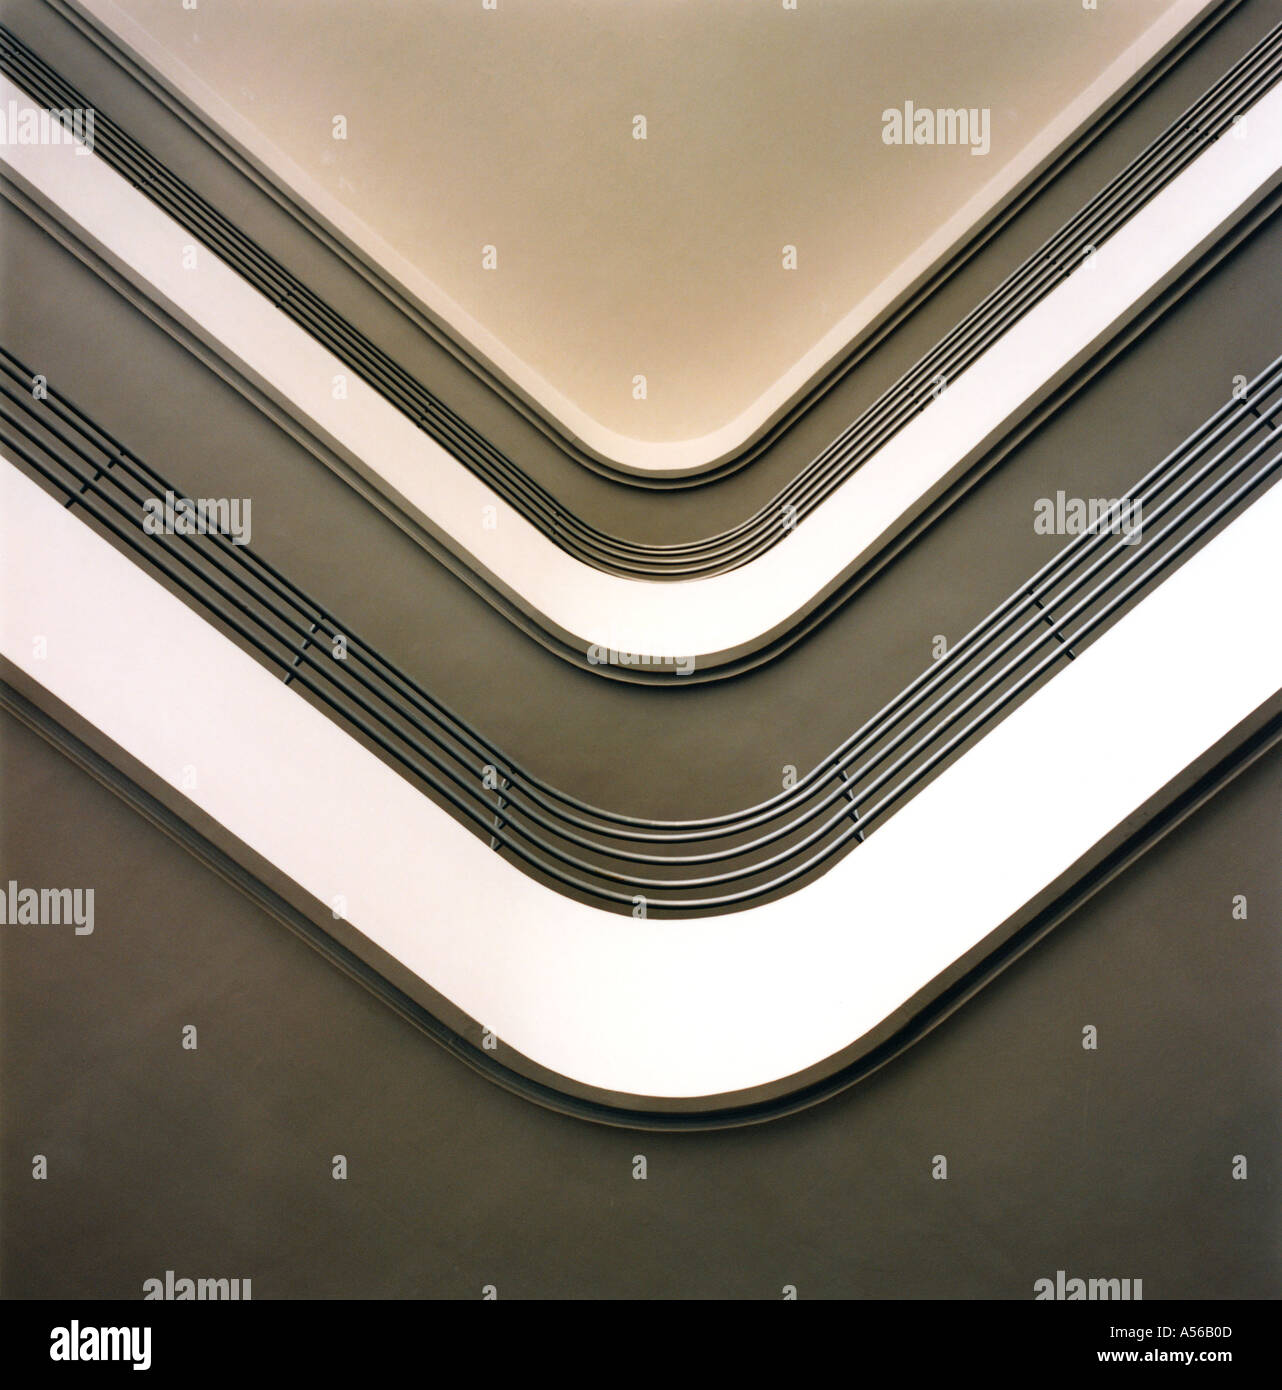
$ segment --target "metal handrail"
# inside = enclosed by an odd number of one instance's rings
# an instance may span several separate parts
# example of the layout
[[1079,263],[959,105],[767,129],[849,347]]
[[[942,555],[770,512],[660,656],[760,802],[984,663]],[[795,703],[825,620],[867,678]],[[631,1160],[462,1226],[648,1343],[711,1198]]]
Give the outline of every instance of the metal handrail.
[[[788,790],[745,810],[693,821],[647,820],[598,809],[535,778],[253,551],[215,532],[199,536],[146,536],[141,527],[143,501],[177,488],[54,391],[36,402],[31,371],[0,346],[0,435],[21,460],[241,639],[264,661],[378,746],[399,769],[440,797],[479,833],[538,873],[594,901],[631,907],[643,896],[648,911],[691,914],[740,906],[787,887],[869,833],[879,819],[1064,657],[1069,660],[1092,634],[1221,519],[1267,483],[1282,462],[1282,429],[1269,415],[1282,412],[1282,357],[1135,484],[1124,500],[1141,503],[1149,523],[1172,514],[1158,533],[1135,547],[1099,528],[1076,537],[948,652]],[[679,846],[744,834],[765,824],[770,831],[746,843],[692,854],[646,854],[622,848],[617,841]],[[683,868],[747,859],[727,872],[677,879],[639,878],[621,866],[640,862]],[[760,878],[778,868],[779,874],[734,892],[707,897],[655,897]],[[318,656],[318,643],[343,635],[347,660]],[[801,837],[771,855],[752,857],[791,836]],[[485,770],[492,771],[498,803],[485,794]],[[991,696],[990,703],[958,731],[954,726]],[[1098,576],[1100,582],[1066,608],[1065,604]],[[588,850],[598,862],[581,858],[566,847]]]

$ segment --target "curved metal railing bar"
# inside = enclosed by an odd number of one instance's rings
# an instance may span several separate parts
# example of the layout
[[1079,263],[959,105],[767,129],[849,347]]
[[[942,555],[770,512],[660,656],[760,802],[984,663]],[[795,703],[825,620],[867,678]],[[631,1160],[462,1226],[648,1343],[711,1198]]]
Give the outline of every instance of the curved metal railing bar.
[[[1075,538],[945,654],[789,789],[745,810],[687,821],[658,821],[601,810],[536,778],[356,635],[261,556],[220,534],[147,536],[142,527],[144,501],[178,489],[54,391],[37,400],[35,377],[15,357],[0,347],[0,436],[15,455],[240,639],[263,661],[377,746],[412,781],[431,790],[476,830],[536,873],[597,903],[671,914],[726,911],[789,887],[868,834],[878,821],[1062,659],[1072,659],[1090,637],[1219,522],[1266,485],[1282,463],[1282,357],[1138,481],[1121,502],[1159,529],[1136,544],[1103,523]],[[626,869],[633,863],[684,869],[737,862],[722,872],[675,878],[642,878]],[[698,852],[658,854],[626,848],[637,843],[655,846],[707,845]],[[765,826],[766,833],[728,847],[715,843]],[[345,660],[322,654],[340,635],[346,643]],[[736,891],[693,897],[690,892],[740,883]]]

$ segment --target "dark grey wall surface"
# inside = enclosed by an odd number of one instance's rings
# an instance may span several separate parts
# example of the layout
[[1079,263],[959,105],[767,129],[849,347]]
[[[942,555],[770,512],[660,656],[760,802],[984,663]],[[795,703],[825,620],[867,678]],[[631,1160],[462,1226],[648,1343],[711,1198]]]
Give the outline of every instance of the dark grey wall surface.
[[[491,1283],[502,1298],[777,1297],[788,1283],[804,1297],[1032,1298],[1034,1280],[1045,1275],[1140,1277],[1146,1299],[1282,1295],[1282,1101],[1278,843],[1282,750],[1267,755],[926,1039],[856,1088],[806,1113],[752,1129],[702,1135],[640,1135],[554,1115],[493,1087],[422,1037],[7,714],[0,721],[6,812],[0,843],[0,879],[96,888],[95,933],[48,927],[0,928],[0,1081],[5,1095],[0,1286],[8,1297],[140,1297],[147,1277],[250,1277],[255,1297],[476,1297]],[[48,1179],[32,1180],[32,1155],[48,1157]],[[348,1180],[331,1177],[333,1155],[348,1157]],[[1232,919],[1233,895],[1247,895],[1248,919]],[[1098,1050],[1082,1049],[1085,1025],[1098,1027]],[[197,1026],[197,1050],[180,1046],[185,1024]],[[947,1181],[930,1176],[937,1154],[948,1157]],[[647,1157],[647,1180],[632,1179],[636,1154]],[[1235,1154],[1247,1158],[1247,1179],[1232,1178]]]

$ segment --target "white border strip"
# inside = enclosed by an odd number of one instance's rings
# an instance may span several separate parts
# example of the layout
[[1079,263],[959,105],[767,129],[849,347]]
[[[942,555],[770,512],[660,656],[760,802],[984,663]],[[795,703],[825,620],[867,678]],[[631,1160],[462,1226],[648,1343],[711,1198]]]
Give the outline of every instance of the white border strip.
[[15,664],[320,901],[346,900],[346,917],[370,940],[532,1061],[589,1086],[638,1095],[694,1098],[764,1085],[819,1063],[856,1042],[1046,887],[1282,686],[1276,595],[1282,591],[1282,486],[1271,490],[821,878],[789,896],[728,917],[639,921],[571,901],[536,882],[490,849],[18,471],[0,468],[0,648]]
[[[1030,402],[1040,399],[1282,176],[1282,89],[1279,85],[1133,217],[1084,265],[1016,323],[976,362],[802,522],[762,555],[730,573],[688,581],[650,582],[604,574],[561,550],[207,249],[200,247],[189,269],[193,238],[99,159],[69,145],[0,147],[0,160],[23,186],[73,224],[79,235],[358,468],[462,559],[556,636],[586,654],[594,647],[711,667],[755,649],[790,628],[897,529],[900,519],[993,445]],[[0,103],[31,104],[18,88],[0,79]],[[347,398],[335,401],[333,382],[344,379]]]

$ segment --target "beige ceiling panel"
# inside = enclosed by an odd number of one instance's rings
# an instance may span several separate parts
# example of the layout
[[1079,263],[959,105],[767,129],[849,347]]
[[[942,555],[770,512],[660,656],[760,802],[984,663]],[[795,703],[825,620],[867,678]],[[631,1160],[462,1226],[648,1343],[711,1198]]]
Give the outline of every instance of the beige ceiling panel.
[[[388,274],[564,433],[603,458],[634,471],[696,472],[740,451],[967,231],[1008,196],[1205,9],[1205,0],[1108,0],[1089,10],[1080,0],[796,0],[621,3],[611,0],[444,0],[380,4],[336,0],[121,0],[83,0],[86,9]],[[943,109],[966,113],[965,126],[934,119]]]

